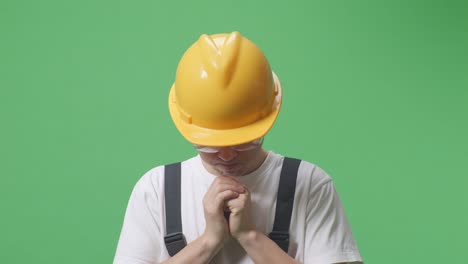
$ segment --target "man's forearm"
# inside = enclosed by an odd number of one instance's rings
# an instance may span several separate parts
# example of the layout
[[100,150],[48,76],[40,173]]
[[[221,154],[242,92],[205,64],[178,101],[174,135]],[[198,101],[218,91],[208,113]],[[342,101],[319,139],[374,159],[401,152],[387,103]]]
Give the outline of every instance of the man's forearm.
[[184,248],[175,255],[169,259],[160,264],[181,264],[186,263],[201,264],[205,264],[209,263],[212,259],[218,252],[222,246],[204,236],[200,236],[200,237],[190,243]]
[[256,264],[283,264],[292,263],[296,264],[300,262],[298,262],[292,258],[276,245],[277,244],[262,233],[257,231],[252,231],[245,234],[238,239],[239,242],[244,249],[251,258]]

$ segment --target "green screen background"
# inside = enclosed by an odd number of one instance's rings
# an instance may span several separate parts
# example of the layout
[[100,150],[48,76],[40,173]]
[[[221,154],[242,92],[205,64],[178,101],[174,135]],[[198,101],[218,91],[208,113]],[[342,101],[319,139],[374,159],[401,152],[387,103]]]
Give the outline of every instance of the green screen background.
[[333,178],[344,205],[361,253],[367,263],[466,263],[468,162],[468,4],[464,1],[156,1],[141,0],[24,1],[2,0],[0,4],[0,254],[0,263],[112,263],[128,199],[134,184],[144,173],[155,166],[188,158],[196,152],[178,133],[168,114],[167,97],[179,58],[200,34],[239,31],[258,45],[265,53],[283,85],[284,104],[277,122],[265,140],[266,149],[308,160],[325,169]]

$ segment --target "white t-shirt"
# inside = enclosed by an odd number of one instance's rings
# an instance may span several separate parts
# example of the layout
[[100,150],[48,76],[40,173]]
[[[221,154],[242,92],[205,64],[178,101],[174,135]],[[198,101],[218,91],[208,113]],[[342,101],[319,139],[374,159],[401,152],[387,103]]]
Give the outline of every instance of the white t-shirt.
[[[303,263],[326,264],[344,262],[363,261],[353,237],[340,200],[330,177],[320,167],[302,160],[298,173],[290,230],[290,242],[288,254]],[[139,180],[134,188],[129,201],[115,257],[114,264],[135,264],[158,263],[169,258],[164,242],[165,226],[164,167],[160,166],[150,170]],[[258,230],[267,235],[271,232],[275,216],[276,200],[280,174],[284,157],[270,151],[262,165],[255,171],[238,179],[248,186],[251,196],[251,215]],[[181,211],[183,231],[188,244],[201,235],[206,227],[202,199],[216,176],[209,173],[202,164],[200,156],[196,156],[183,162],[181,172]],[[211,262],[215,264],[249,264],[253,262],[236,240],[230,239]]]

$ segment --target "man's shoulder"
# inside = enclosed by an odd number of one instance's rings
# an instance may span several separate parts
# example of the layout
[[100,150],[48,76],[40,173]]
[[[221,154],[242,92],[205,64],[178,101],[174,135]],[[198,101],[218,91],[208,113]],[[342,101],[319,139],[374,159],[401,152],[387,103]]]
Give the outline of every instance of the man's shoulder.
[[319,180],[323,181],[327,181],[331,180],[331,178],[325,170],[314,162],[294,156],[286,156],[278,153],[274,153],[279,159],[283,159],[286,157],[301,160],[298,173],[303,176],[316,178]]
[[293,158],[301,160],[301,162],[298,171],[297,185],[301,188],[311,189],[308,192],[314,192],[314,190],[318,189],[325,184],[330,182],[333,180],[328,173],[321,167],[314,162],[304,159],[299,158],[301,157],[289,156],[283,156],[285,155],[275,153],[279,158],[283,159],[287,157]]
[[164,182],[162,182],[162,181],[164,177],[165,167],[168,165],[176,163],[181,163],[182,166],[186,166],[192,164],[197,161],[195,160],[199,157],[196,156],[180,161],[167,162],[166,164],[161,164],[153,167],[145,172],[139,179],[136,184],[137,186],[140,185],[157,185]]

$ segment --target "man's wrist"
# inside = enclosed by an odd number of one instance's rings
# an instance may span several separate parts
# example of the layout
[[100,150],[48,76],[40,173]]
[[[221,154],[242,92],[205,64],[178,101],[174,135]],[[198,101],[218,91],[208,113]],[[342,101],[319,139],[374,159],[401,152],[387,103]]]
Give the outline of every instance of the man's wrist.
[[201,237],[200,236],[201,240],[203,247],[213,252],[218,252],[223,246],[223,241],[219,239],[213,237],[206,234],[204,234]]
[[249,231],[243,232],[239,234],[236,238],[236,240],[240,243],[242,247],[245,247],[253,244],[258,238],[261,234],[261,233],[256,230],[251,230]]

